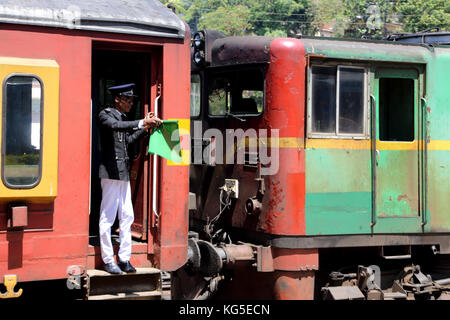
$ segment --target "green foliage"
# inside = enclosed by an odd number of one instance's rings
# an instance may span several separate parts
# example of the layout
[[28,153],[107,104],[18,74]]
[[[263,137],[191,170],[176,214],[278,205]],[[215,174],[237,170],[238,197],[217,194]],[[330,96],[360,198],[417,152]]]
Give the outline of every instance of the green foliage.
[[310,10],[312,14],[312,19],[311,24],[314,32],[317,32],[321,29],[327,27],[332,27],[336,37],[343,37],[346,29],[349,22],[349,18],[345,14],[345,10],[343,0],[330,0],[326,1],[322,0],[312,0]]
[[264,31],[264,36],[273,37],[287,37],[287,34],[285,30],[275,29],[272,30],[267,28],[265,32]]
[[162,3],[173,5],[182,19],[183,19],[190,25],[192,33],[199,29],[212,29],[220,31],[227,35],[281,35],[286,36],[300,33],[304,34],[311,30],[311,26],[309,16],[307,10],[310,0],[162,0]]
[[[450,0],[444,0],[160,0],[165,4],[171,4],[176,8],[177,14],[189,24],[193,33],[198,29],[212,29],[220,31],[227,35],[262,35],[280,37],[300,35],[314,35],[324,27],[332,27],[334,37],[371,38],[379,39],[384,37],[390,32],[385,23],[396,24],[402,22],[404,31],[411,32],[418,31],[434,27],[439,27],[445,30],[450,30]],[[402,32],[401,29],[394,32]]]
[[248,7],[242,5],[238,5],[234,6],[226,5],[227,6],[217,8],[217,10],[205,13],[199,21],[198,26],[199,29],[213,29],[221,32],[224,34],[231,36],[236,36],[245,34],[252,26],[248,20],[249,11]]
[[436,27],[442,28],[444,30],[450,30],[450,2],[447,0],[406,0],[398,3],[397,8],[398,11],[402,16],[403,27],[406,32],[417,32]]
[[310,0],[242,0],[250,7],[250,20],[253,26],[253,30],[256,35],[269,35],[280,34],[282,30],[285,37],[287,35],[308,34],[311,32],[311,18],[308,11]]

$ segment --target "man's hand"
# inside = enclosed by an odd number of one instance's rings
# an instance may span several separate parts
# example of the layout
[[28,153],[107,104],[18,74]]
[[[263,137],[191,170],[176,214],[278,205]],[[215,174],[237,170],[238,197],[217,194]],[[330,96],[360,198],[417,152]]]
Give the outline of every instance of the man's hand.
[[144,129],[147,129],[157,127],[161,125],[162,121],[158,118],[153,115],[154,114],[150,112],[146,117],[144,120]]

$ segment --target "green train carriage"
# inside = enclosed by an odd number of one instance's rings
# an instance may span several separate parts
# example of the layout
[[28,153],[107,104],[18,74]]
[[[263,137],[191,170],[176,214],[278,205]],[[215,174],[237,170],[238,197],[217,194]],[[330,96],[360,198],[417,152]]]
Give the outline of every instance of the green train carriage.
[[[445,77],[450,71],[450,47],[436,45],[316,38],[287,39],[263,37],[224,37],[208,30],[194,34],[192,72],[191,126],[194,135],[192,152],[216,141],[204,137],[208,129],[213,128],[225,134],[231,129],[245,132],[278,129],[277,148],[280,169],[274,174],[261,175],[261,169],[252,169],[248,158],[260,159],[261,151],[255,156],[249,148],[254,137],[236,137],[234,150],[244,149],[245,161],[241,164],[210,162],[211,156],[201,164],[193,163],[190,169],[191,194],[190,229],[198,233],[189,241],[193,253],[198,243],[201,250],[223,261],[218,268],[212,260],[192,256],[186,267],[202,276],[202,270],[208,269],[220,274],[231,267],[232,281],[222,281],[224,290],[233,296],[247,298],[252,291],[256,298],[307,299],[313,298],[360,299],[446,298],[441,287],[450,283],[450,216],[448,196],[450,192],[450,101],[449,80]],[[241,109],[238,101],[250,98],[242,93],[254,94],[258,104],[257,110]],[[227,236],[218,241],[204,234],[205,226],[219,220],[214,230]],[[222,191],[227,191],[231,180],[234,196],[228,208],[223,207]],[[254,260],[253,268],[239,269],[228,262],[232,260]],[[227,98],[218,112],[215,96],[220,90]],[[229,246],[248,255],[228,258]],[[256,137],[256,141],[266,141],[269,149],[275,138]],[[199,146],[196,134],[196,128],[202,128],[203,142]],[[432,281],[423,275],[420,267],[432,275]],[[261,160],[256,160],[254,167],[261,168]],[[184,292],[179,297],[194,297]]]

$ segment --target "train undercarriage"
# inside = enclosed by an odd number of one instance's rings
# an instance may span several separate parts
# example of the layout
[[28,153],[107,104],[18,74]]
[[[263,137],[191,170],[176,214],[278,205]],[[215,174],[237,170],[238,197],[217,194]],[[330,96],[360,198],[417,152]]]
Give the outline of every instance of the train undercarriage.
[[[181,269],[172,274],[172,299],[200,300],[245,299],[269,300],[276,299],[294,300],[299,299],[330,300],[450,300],[450,254],[440,254],[436,246],[423,245],[413,246],[393,246],[342,248],[326,248],[318,250],[319,266],[304,266],[295,271],[273,269],[273,254],[271,262],[267,252],[274,252],[274,248],[244,243],[232,244],[222,243],[214,245],[210,242],[198,239],[196,233],[192,233],[189,242],[189,262]],[[295,253],[296,249],[285,249],[285,254],[289,250]]]

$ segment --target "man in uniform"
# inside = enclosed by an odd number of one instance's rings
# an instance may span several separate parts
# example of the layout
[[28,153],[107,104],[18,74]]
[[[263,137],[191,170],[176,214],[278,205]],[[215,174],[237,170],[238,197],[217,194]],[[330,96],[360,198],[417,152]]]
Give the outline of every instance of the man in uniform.
[[[105,271],[114,274],[137,272],[130,262],[132,245],[131,226],[134,220],[134,213],[132,205],[129,173],[131,162],[128,155],[128,145],[147,135],[146,129],[157,127],[162,122],[150,112],[144,119],[131,121],[127,121],[125,113],[129,112],[133,104],[133,92],[134,84],[127,84],[108,88],[114,98],[114,108],[104,108],[98,115],[99,124],[102,160],[99,169],[99,176],[101,180],[102,194],[102,200],[100,210],[99,228],[102,259],[105,265]],[[111,228],[118,212],[120,235],[119,233],[120,247],[118,254],[118,265],[115,261],[111,237]]]

